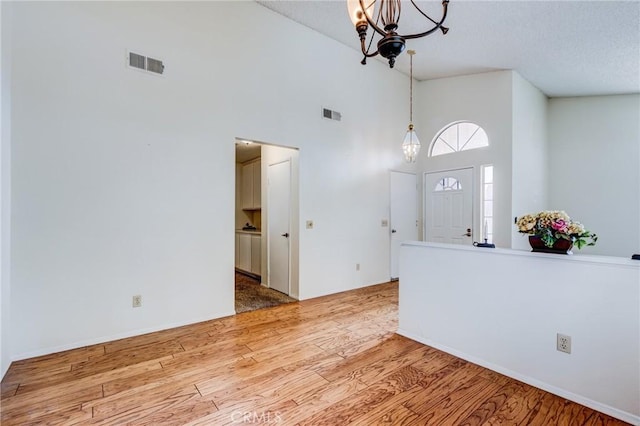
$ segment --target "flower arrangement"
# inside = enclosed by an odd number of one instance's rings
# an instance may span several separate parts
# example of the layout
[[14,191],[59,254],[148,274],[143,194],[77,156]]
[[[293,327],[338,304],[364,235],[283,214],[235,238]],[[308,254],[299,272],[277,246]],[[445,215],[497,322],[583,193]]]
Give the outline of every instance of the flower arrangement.
[[537,236],[542,240],[547,247],[553,247],[554,243],[560,239],[570,240],[579,250],[584,246],[594,246],[597,240],[597,235],[585,229],[581,223],[574,221],[563,211],[542,211],[535,214],[527,214],[517,219],[516,224],[520,233]]

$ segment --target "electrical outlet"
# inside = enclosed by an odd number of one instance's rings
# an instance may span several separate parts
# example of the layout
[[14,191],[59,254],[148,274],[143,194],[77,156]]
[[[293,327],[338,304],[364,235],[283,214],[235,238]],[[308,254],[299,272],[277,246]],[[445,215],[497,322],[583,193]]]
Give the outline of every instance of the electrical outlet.
[[358,263],[356,263],[356,271],[360,271],[360,264]]
[[569,354],[571,353],[571,338],[570,336],[558,333],[557,336],[557,350]]
[[141,307],[142,303],[142,296],[140,295],[134,295],[132,299],[132,308]]

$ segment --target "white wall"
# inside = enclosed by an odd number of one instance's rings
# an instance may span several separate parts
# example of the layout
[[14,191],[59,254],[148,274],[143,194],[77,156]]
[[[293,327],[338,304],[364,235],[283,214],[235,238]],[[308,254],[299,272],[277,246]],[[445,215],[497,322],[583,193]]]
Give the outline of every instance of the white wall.
[[[491,250],[440,244],[412,243],[402,245],[399,309],[399,333],[406,336],[553,393],[635,424],[640,424],[640,291],[640,263],[629,259],[598,256],[540,254],[499,248]],[[571,355],[556,351],[556,333],[568,334],[572,339]],[[452,261],[465,267],[452,268]]]
[[[388,169],[403,167],[399,139],[403,135],[408,108],[403,96],[408,78],[375,60],[363,67],[356,52],[251,2],[117,2],[16,3],[12,40],[13,68],[12,94],[13,196],[11,309],[14,359],[233,313],[235,136],[267,141],[300,148],[300,219],[314,219],[315,230],[300,234],[300,298],[307,298],[388,280],[388,234],[379,221],[388,216]],[[124,65],[127,48],[165,60],[166,72],[162,78],[130,69]],[[320,116],[321,105],[342,112],[342,122],[323,120]],[[143,308],[131,309],[131,296],[142,294]],[[369,93],[367,103],[350,93]],[[363,266],[357,276],[355,262]]]
[[[640,172],[640,95],[630,95],[547,99],[545,95],[514,71],[503,71],[490,73],[425,81],[417,85],[417,130],[423,145],[417,165],[418,174],[474,166],[475,206],[479,206],[480,165],[494,164],[495,242],[497,246],[529,250],[527,239],[513,226],[513,217],[546,209],[562,209],[598,234],[600,239],[595,247],[582,248],[585,253],[626,256],[640,252]],[[429,146],[436,134],[448,123],[466,119],[481,125],[489,135],[490,147],[448,155],[428,157]],[[480,222],[474,224],[474,240],[480,240]],[[423,209],[423,190],[420,186],[420,216]],[[615,220],[611,220],[611,207],[615,208]],[[616,182],[624,182],[624,188]]]
[[590,230],[598,234],[599,240],[594,247],[583,248],[583,252],[629,257],[634,253],[640,252],[640,94],[630,95],[549,99],[549,208],[565,210],[573,218],[581,222]]
[[[70,3],[18,3],[9,30],[5,12],[2,26],[3,92],[3,127],[3,218],[2,241],[6,249],[11,231],[13,246],[2,253],[2,368],[8,357],[18,358],[233,313],[233,306],[234,152],[233,139],[238,136],[300,148],[299,297],[303,299],[385,281],[389,278],[389,234],[379,221],[389,216],[388,170],[415,170],[402,161],[400,146],[408,120],[407,78],[375,60],[362,67],[356,52],[250,2],[156,3]],[[514,206],[524,209],[531,199],[515,198],[518,185],[530,188],[538,178],[511,186],[513,166],[523,172],[521,161],[541,133],[538,127],[528,140],[525,131],[540,120],[540,96],[511,70],[422,82],[415,86],[416,127],[424,146],[416,169],[419,173],[473,165],[479,180],[479,165],[491,163],[496,167],[496,228],[495,243],[506,248],[512,243]],[[565,209],[602,236],[593,253],[638,252],[638,96],[550,100],[550,207],[560,199]],[[427,159],[429,141],[442,127],[455,120],[470,120],[484,127],[492,145],[486,149]],[[163,78],[125,68],[125,52],[128,48],[164,59],[167,69]],[[587,161],[594,174],[577,171],[578,161],[566,168],[557,152]],[[320,118],[321,105],[342,112],[341,123]],[[624,197],[601,182],[627,180],[627,193]],[[599,161],[603,141],[614,141],[617,149],[606,150],[609,161]],[[13,148],[11,188],[7,188],[9,139]],[[132,294],[143,294],[143,308],[133,310],[130,306]],[[602,189],[595,198],[585,191],[594,181]],[[617,206],[617,221],[608,221],[610,204]],[[580,134],[568,122],[588,123]],[[14,223],[8,229],[9,192]],[[597,117],[606,117],[606,124],[592,130]],[[314,220],[314,230],[304,230],[304,220]],[[367,93],[368,101],[363,103],[355,93]],[[511,143],[518,135],[516,154],[512,154]],[[566,190],[553,182],[572,182]],[[13,328],[6,320],[11,309]],[[238,37],[230,44],[226,33]],[[582,152],[583,140],[592,148]]]
[[[548,186],[547,149],[547,97],[538,89],[523,78],[518,73],[513,72],[513,109],[512,170],[511,217],[521,216],[527,213],[533,213],[543,210],[547,207]],[[511,243],[510,247],[530,250],[528,239],[519,233],[511,220]]]
[[2,30],[0,68],[0,133],[1,137],[0,156],[0,273],[0,375],[1,378],[9,367],[11,360],[11,339],[12,331],[10,319],[10,305],[11,291],[10,280],[11,276],[10,251],[11,231],[10,227],[11,203],[11,111],[10,107],[11,97],[11,21],[12,11],[10,2],[0,2],[0,23]]
[[[424,81],[417,84],[416,97],[416,130],[423,146],[417,162],[419,189],[419,218],[423,215],[424,201],[422,185],[424,172],[434,172],[464,167],[474,167],[474,205],[479,206],[481,165],[494,164],[494,242],[497,246],[509,247],[511,243],[511,199],[512,163],[511,145],[513,133],[512,128],[512,79],[513,71],[500,71],[488,73]],[[428,151],[433,139],[442,128],[455,121],[471,121],[481,126],[488,135],[490,147],[460,152],[454,155],[447,155],[428,157]],[[474,240],[480,242],[482,229],[478,214],[474,211]]]

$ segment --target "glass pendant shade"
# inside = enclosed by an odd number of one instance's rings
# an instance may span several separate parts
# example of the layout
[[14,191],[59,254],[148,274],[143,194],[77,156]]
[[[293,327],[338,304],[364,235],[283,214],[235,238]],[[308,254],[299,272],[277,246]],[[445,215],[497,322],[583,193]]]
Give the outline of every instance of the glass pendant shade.
[[404,155],[406,162],[412,163],[416,161],[421,145],[416,133],[414,129],[412,124],[410,124],[403,141],[402,147]]

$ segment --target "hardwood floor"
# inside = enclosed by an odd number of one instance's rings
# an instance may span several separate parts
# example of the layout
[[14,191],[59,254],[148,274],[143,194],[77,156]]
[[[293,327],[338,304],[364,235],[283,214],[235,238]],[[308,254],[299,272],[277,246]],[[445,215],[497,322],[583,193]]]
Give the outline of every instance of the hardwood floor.
[[236,425],[240,424],[361,425],[621,425],[625,423],[395,334],[397,323],[397,283],[389,283],[348,292],[136,337],[13,363],[3,380],[0,407],[2,425],[50,424],[115,425]]

